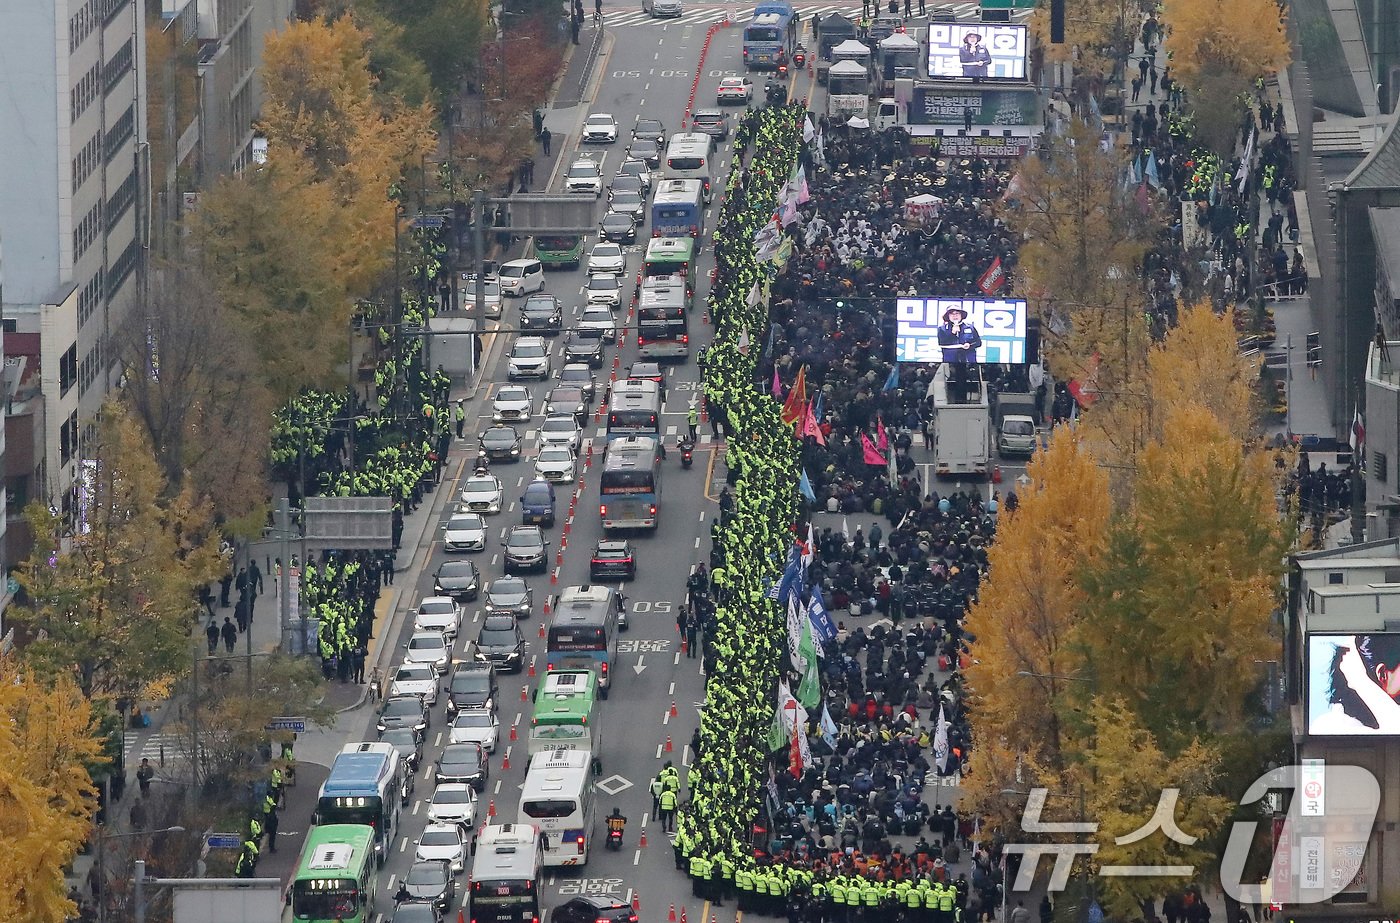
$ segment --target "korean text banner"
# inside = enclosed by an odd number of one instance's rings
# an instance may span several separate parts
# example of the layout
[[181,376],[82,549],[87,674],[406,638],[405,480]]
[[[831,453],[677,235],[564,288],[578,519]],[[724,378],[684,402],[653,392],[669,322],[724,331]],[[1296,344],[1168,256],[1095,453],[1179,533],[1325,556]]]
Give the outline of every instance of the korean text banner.
[[902,298],[896,300],[896,361],[930,363],[943,361],[943,353],[938,341],[938,330],[951,310],[964,312],[966,321],[977,329],[983,345],[976,351],[975,360],[980,363],[1021,364],[1026,363],[1027,302],[1015,299],[960,298]]

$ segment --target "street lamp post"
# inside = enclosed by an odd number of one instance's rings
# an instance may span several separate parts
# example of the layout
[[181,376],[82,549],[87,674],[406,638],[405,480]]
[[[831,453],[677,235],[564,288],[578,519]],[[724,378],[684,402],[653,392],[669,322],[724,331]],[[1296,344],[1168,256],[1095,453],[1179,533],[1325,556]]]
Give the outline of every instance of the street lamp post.
[[[108,839],[124,839],[155,835],[163,833],[177,833],[186,831],[183,826],[175,825],[151,831],[133,831],[107,834],[104,825],[99,828],[96,865],[98,872],[99,887],[98,904],[98,923],[106,923],[107,892],[104,862],[105,858],[105,844]],[[144,909],[141,905],[141,893],[137,884],[137,889],[134,893],[138,908],[137,923],[144,923]],[[144,860],[137,860],[138,869],[144,869]]]

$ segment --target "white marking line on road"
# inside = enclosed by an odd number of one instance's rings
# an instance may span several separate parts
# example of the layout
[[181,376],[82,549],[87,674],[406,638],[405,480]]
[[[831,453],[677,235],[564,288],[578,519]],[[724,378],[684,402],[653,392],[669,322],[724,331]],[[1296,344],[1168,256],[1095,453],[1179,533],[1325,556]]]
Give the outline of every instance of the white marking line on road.
[[689,766],[691,763],[691,751],[689,746],[687,743],[683,748],[682,761],[682,765]]
[[643,814],[641,825],[643,829],[645,829],[650,819],[649,811]]
[[[375,923],[384,923],[385,918],[383,913],[377,913],[375,919]],[[388,890],[392,893],[393,889],[392,880]]]
[[498,795],[500,794],[501,786],[502,786],[502,782],[499,778],[495,784],[495,788],[492,794]]
[[645,105],[645,97],[642,97],[639,101],[639,106]]
[[654,60],[659,60],[659,51],[654,54]]
[[513,500],[507,508],[507,512],[512,512],[516,509],[516,504]]
[[493,567],[498,563],[499,559],[499,554],[493,554],[491,563]]
[[633,865],[636,866],[640,864],[641,850],[637,848],[634,853],[634,858]]
[[513,726],[519,727],[520,722],[522,717],[522,713],[517,713],[513,721]]
[[668,708],[664,713],[663,718],[663,725],[669,725],[669,721],[671,716]]
[[697,536],[694,541],[694,548],[699,550],[701,540],[699,536]]
[[679,666],[680,655],[681,656],[679,651],[677,651],[674,656],[673,661],[673,666]]
[[436,735],[434,746],[439,747],[441,746],[443,734],[440,730]]
[[391,894],[394,889],[394,885],[396,884],[397,874],[391,874],[388,884],[388,888]]
[[706,513],[702,510],[699,514],[698,522],[702,523],[704,522]]
[[518,478],[517,484],[517,488],[523,486],[524,476],[523,478],[523,475]]
[[556,882],[556,878],[555,874],[551,873],[548,877],[546,882],[548,886],[553,886]]
[[664,744],[658,744],[656,750],[655,759],[661,759],[664,747]]
[[411,813],[416,816],[418,814],[422,803],[420,798],[419,800],[415,800],[412,811]]
[[408,841],[406,836],[401,839],[400,843],[399,852],[401,853],[405,852]]
[[668,695],[674,695],[675,691],[675,684],[673,680],[669,685],[668,691]]

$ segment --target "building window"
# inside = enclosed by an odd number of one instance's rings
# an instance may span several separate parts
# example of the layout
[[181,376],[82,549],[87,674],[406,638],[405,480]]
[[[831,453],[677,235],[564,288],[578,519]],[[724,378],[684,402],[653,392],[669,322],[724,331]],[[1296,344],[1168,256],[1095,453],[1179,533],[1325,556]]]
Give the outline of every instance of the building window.
[[107,278],[107,292],[108,300],[112,299],[135,268],[139,254],[139,250],[136,239],[133,239],[118,258],[112,263]]
[[80,329],[91,318],[101,300],[103,293],[104,272],[99,268],[79,293],[78,306],[78,312]]
[[72,233],[73,245],[73,259],[75,263],[81,258],[88,248],[97,237],[101,227],[102,202],[97,202],[89,211],[74,229]]
[[1372,459],[1371,476],[1384,483],[1388,483],[1388,457],[1386,453],[1379,451],[1372,451]]
[[111,125],[104,138],[103,142],[105,159],[109,164],[125,143],[134,134],[134,103]]
[[1340,585],[1344,583],[1344,574],[1341,572],[1329,572],[1327,575],[1327,583],[1330,585]]
[[75,123],[97,97],[99,82],[99,65],[94,63],[87,73],[82,76],[77,83],[70,91],[70,121]]
[[110,232],[135,201],[137,192],[137,174],[134,169],[116,189],[108,200],[106,208],[106,228]]
[[69,19],[69,34],[70,54],[74,52],[92,32],[96,24],[96,0],[87,0],[87,2],[81,5]]
[[80,394],[85,394],[97,380],[102,367],[102,346],[100,340],[85,354],[79,369],[79,380]]
[[133,56],[133,44],[132,39],[128,39],[112,58],[106,62],[103,68],[103,80],[104,92],[110,92],[132,68]]
[[60,377],[60,394],[65,395],[77,381],[78,369],[77,349],[75,343],[68,348],[60,359],[59,367]]
[[102,21],[104,26],[109,24],[115,19],[117,15],[125,11],[130,5],[130,0],[98,0],[102,14]]
[[65,424],[61,427],[60,436],[60,452],[62,464],[67,464],[78,450],[78,431],[77,412],[73,411]]
[[90,139],[72,160],[72,185],[71,192],[75,197],[81,186],[94,171],[99,162],[102,140],[102,133],[100,128],[95,131]]

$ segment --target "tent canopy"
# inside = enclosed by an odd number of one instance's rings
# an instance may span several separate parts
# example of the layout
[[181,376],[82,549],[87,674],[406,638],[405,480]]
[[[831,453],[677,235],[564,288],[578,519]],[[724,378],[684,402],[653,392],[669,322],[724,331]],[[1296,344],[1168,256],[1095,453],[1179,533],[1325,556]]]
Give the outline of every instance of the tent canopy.
[[832,52],[833,56],[852,56],[856,55],[867,56],[871,53],[868,47],[855,39],[848,39],[833,47]]
[[915,205],[931,205],[940,203],[944,200],[936,196],[927,193],[923,193],[912,197],[905,200],[906,204]]
[[832,65],[829,72],[831,76],[866,76],[868,72],[867,66],[862,62],[846,60]]
[[917,49],[920,45],[915,39],[906,33],[896,32],[887,37],[879,42],[879,47],[887,49]]
[[823,36],[843,34],[851,36],[855,36],[856,30],[854,24],[842,14],[834,12],[818,20],[818,32]]
[[870,125],[869,120],[860,116],[852,116],[846,123],[848,127],[859,129],[868,129]]

